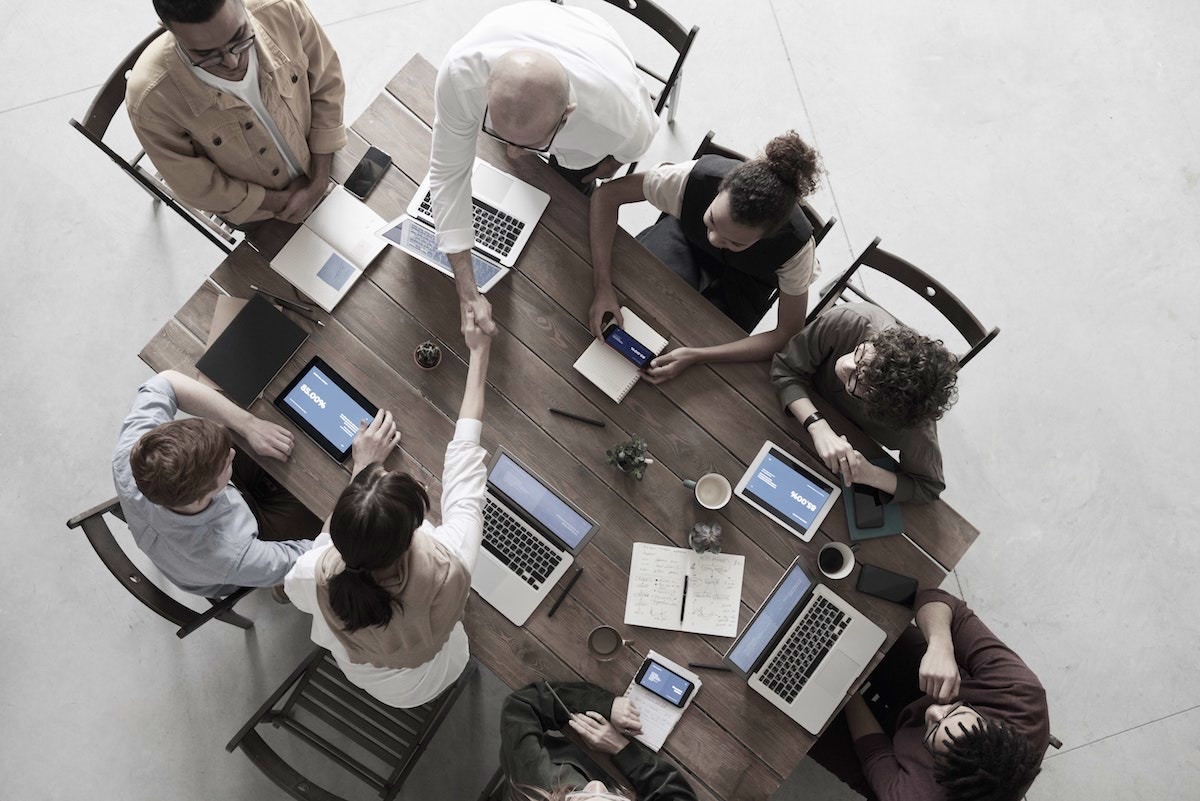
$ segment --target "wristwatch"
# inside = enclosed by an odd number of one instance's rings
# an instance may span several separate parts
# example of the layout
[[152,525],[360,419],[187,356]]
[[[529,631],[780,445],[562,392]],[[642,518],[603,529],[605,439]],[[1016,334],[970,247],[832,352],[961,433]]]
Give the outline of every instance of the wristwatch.
[[825,419],[823,414],[818,411],[814,412],[805,419],[802,424],[803,428],[807,431],[812,424]]

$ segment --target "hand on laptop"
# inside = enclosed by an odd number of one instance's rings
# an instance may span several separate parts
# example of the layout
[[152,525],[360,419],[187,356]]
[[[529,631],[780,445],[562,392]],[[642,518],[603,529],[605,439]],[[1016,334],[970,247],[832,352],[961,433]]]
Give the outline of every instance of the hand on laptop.
[[599,713],[594,711],[590,711],[586,713],[573,715],[569,723],[572,730],[579,734],[589,748],[605,754],[614,755],[621,751],[629,742],[627,738],[616,730],[613,725]]
[[396,426],[392,413],[388,411],[380,410],[372,421],[360,421],[359,430],[353,441],[352,448],[354,468],[353,472],[356,474],[366,467],[377,462],[382,464],[391,452],[401,442],[401,433]]
[[603,339],[603,329],[606,322],[605,318],[609,315],[613,316],[618,326],[623,327],[624,322],[619,303],[612,285],[608,284],[607,286],[596,289],[589,312],[589,328],[594,337],[598,339]]
[[649,383],[658,384],[676,377],[696,361],[693,350],[685,347],[680,347],[654,358],[648,366],[643,371],[643,376]]
[[918,675],[920,690],[940,703],[948,703],[958,698],[961,681],[960,674],[954,653],[952,641],[946,640],[931,640],[919,666]]
[[241,433],[247,441],[251,449],[260,456],[286,461],[292,451],[294,443],[292,433],[282,426],[262,420],[258,418],[253,418]]
[[640,712],[632,700],[624,697],[616,697],[613,703],[610,717],[614,727],[624,733],[636,735],[641,733]]

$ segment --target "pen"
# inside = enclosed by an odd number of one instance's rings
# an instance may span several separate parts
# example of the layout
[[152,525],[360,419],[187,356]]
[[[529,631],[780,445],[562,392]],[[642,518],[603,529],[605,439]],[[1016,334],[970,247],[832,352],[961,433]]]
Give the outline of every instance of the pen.
[[689,576],[685,574],[683,586],[683,594],[681,602],[680,623],[683,623],[686,604],[688,581]]
[[552,606],[548,613],[548,617],[552,617],[563,602],[583,572],[583,567],[578,567],[562,593],[557,600]]
[[282,297],[262,289],[252,284],[249,287],[256,292],[270,298],[291,309],[298,312],[311,312],[314,310],[312,306],[296,302]]
[[589,418],[555,408],[549,406],[548,410],[550,413],[565,417],[598,427],[606,427],[606,422]]
[[730,668],[722,665],[718,665],[702,663],[688,662],[688,668],[703,669],[730,672]]

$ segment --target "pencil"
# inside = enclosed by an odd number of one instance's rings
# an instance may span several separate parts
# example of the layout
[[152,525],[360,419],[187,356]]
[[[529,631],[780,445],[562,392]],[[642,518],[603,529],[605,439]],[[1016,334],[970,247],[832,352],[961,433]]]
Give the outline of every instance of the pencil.
[[550,413],[565,417],[598,427],[606,427],[606,422],[585,417],[569,412],[555,408],[549,406],[548,410]]
[[548,613],[548,617],[552,617],[563,602],[583,572],[583,567],[578,567],[562,593],[557,600],[552,606]]
[[702,663],[689,662],[687,667],[698,669],[706,669],[710,670],[730,672],[730,668],[722,665],[717,665]]

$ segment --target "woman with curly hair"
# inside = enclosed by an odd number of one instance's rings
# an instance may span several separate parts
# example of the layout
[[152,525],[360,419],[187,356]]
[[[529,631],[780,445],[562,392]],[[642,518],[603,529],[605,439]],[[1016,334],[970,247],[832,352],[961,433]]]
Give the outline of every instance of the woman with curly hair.
[[[929,502],[937,499],[945,487],[936,423],[956,401],[958,360],[940,340],[930,339],[897,322],[887,311],[868,303],[839,304],[824,311],[773,358],[771,376],[785,410],[804,423],[825,465],[849,484],[856,483],[877,488],[900,501]],[[898,473],[873,465],[827,422],[810,399],[814,393],[821,396],[883,446],[901,452]]]
[[612,248],[620,205],[647,200],[664,214],[660,221],[637,236],[643,245],[744,330],[751,333],[770,306],[776,290],[780,296],[776,329],[715,346],[697,348],[679,347],[654,359],[643,375],[654,384],[673,378],[692,364],[766,360],[804,327],[809,287],[817,274],[812,226],[797,203],[817,188],[821,171],[819,155],[792,130],[770,140],[761,156],[744,162],[711,154],[679,164],[663,164],[647,172],[630,175],[604,185],[593,194],[590,215],[591,252],[594,270],[594,295],[588,320],[593,334],[601,338],[606,316],[624,322],[612,282]]

